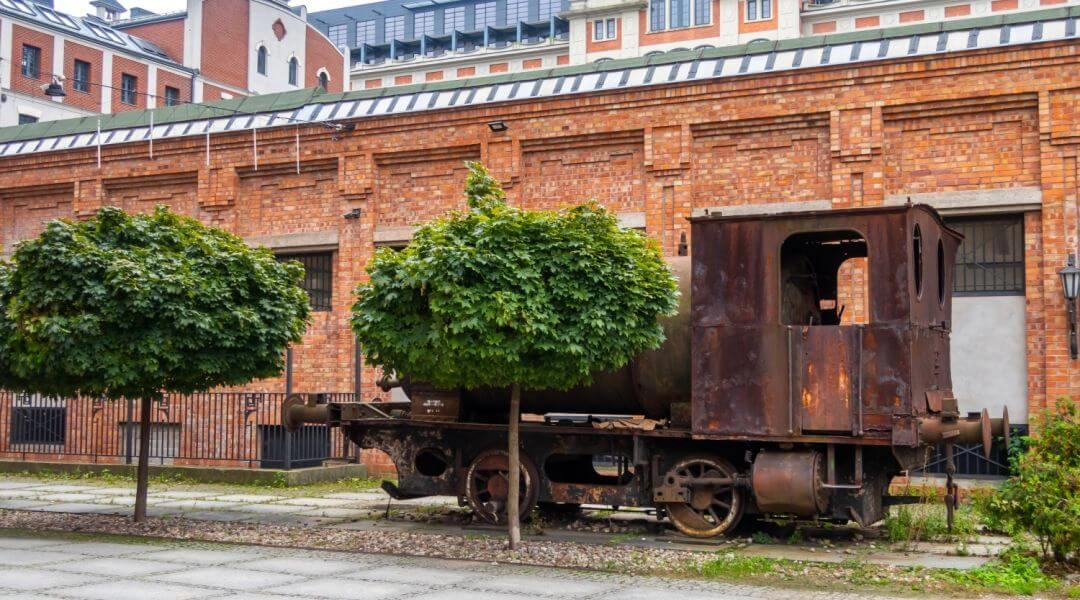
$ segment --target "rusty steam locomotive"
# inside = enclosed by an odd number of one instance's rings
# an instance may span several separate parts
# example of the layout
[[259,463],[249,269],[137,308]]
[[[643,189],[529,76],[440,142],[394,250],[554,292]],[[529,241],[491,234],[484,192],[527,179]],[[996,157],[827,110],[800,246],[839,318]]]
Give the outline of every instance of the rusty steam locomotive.
[[[1007,415],[991,420],[987,413],[961,416],[951,389],[949,333],[953,263],[961,238],[928,206],[912,205],[747,217],[702,216],[691,219],[692,253],[671,260],[683,291],[679,313],[665,322],[667,341],[660,349],[644,353],[618,372],[598,374],[592,386],[567,392],[525,393],[521,410],[534,416],[521,424],[522,515],[538,503],[653,507],[686,534],[705,538],[729,532],[744,515],[787,515],[872,523],[882,518],[892,476],[923,464],[933,443],[944,442],[951,461],[952,442],[982,443],[988,451],[991,435],[1008,435]],[[320,403],[313,397],[289,397],[282,411],[287,428],[314,421],[339,426],[359,447],[384,450],[397,466],[398,484],[384,486],[396,498],[454,494],[483,518],[498,523],[507,499],[507,393],[495,390],[442,391],[407,385],[410,403]],[[845,322],[839,273],[849,259],[859,259],[865,282],[865,316],[858,325]],[[950,477],[946,501],[950,509],[956,493]]]

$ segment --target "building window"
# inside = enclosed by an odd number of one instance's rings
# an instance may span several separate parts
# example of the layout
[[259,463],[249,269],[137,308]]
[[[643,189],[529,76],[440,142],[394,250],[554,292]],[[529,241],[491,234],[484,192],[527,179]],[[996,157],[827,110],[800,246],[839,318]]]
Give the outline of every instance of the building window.
[[459,7],[447,8],[444,12],[444,25],[443,31],[446,36],[456,30],[464,30],[465,26],[465,6],[457,6]]
[[121,92],[120,99],[122,103],[130,105],[137,105],[137,92],[138,80],[136,76],[124,73],[121,78]]
[[175,106],[180,104],[180,90],[177,88],[169,86],[165,86],[164,91],[164,98],[165,106]]
[[261,75],[267,75],[267,66],[268,52],[265,46],[259,46],[257,53],[257,72]]
[[666,29],[666,0],[650,0],[649,13],[650,31],[661,31]]
[[390,43],[391,40],[399,39],[404,39],[404,16],[395,16],[393,17],[386,17],[384,24],[384,43]]
[[771,0],[746,0],[746,10],[745,21],[767,20],[771,19]]
[[21,125],[37,123],[39,120],[39,117],[23,113],[19,113],[18,118],[18,124]]
[[694,0],[694,25],[708,25],[711,20],[711,0]]
[[16,405],[12,407],[11,417],[10,444],[64,445],[66,440],[66,408],[60,400],[46,398],[42,399],[26,395],[20,395],[15,398]]
[[489,26],[496,26],[496,2],[484,2],[475,5],[475,11],[474,30],[482,30]]
[[90,68],[90,63],[77,59],[74,61],[73,80],[73,90],[81,92],[89,92]]
[[670,0],[669,13],[669,28],[682,28],[689,27],[691,20],[691,4],[690,0]]
[[538,21],[548,21],[551,17],[564,9],[562,0],[539,0],[539,10]]
[[424,35],[430,36],[434,34],[435,16],[434,11],[427,11],[415,13],[414,18],[414,23],[413,36],[417,39]]
[[376,24],[374,20],[357,21],[356,28],[356,45],[359,46],[366,44],[373,45],[377,43],[376,36]]
[[40,68],[41,52],[40,48],[33,46],[23,44],[22,51],[21,74],[25,77],[36,79],[40,79]]
[[289,85],[298,85],[298,68],[299,66],[297,57],[293,57],[289,59],[288,66],[288,81]]
[[520,21],[528,21],[529,17],[529,4],[528,0],[507,0],[506,9],[506,25],[515,25]]
[[329,78],[327,72],[323,71],[318,74],[319,86],[323,91],[328,91]]
[[348,26],[340,23],[339,25],[332,25],[328,27],[327,37],[335,47],[348,46],[347,34]]
[[617,38],[617,23],[615,18],[595,20],[593,24],[593,37],[594,41],[611,40]]
[[278,255],[277,259],[282,262],[291,261],[299,261],[304,267],[305,271],[304,280],[302,286],[310,298],[312,311],[330,311],[332,296],[332,264],[333,252],[323,253],[291,254]]
[[1009,295],[1024,294],[1025,288],[1024,224],[1022,214],[1004,216],[957,218],[947,219],[947,225],[965,236],[957,253],[953,288],[957,295]]

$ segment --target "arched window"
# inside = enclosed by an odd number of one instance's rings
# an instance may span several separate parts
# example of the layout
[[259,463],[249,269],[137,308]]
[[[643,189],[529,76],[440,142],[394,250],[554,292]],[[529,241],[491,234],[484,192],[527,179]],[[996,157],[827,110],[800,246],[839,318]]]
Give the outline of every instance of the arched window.
[[268,54],[267,50],[265,46],[261,46],[258,48],[257,61],[257,72],[262,75],[267,75],[267,58]]
[[291,85],[297,85],[298,79],[298,67],[299,65],[298,60],[295,56],[289,59],[288,68],[288,83]]
[[319,86],[323,91],[328,91],[329,77],[326,71],[321,71],[318,76]]

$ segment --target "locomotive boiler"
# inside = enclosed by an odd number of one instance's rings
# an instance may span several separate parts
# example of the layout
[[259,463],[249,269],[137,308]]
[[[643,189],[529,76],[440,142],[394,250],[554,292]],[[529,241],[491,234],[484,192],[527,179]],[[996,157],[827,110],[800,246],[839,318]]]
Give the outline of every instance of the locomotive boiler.
[[[745,515],[780,515],[872,523],[882,518],[892,477],[924,464],[931,446],[944,441],[951,466],[951,444],[981,442],[988,452],[991,435],[1008,435],[1007,414],[992,421],[987,413],[961,416],[951,389],[949,342],[952,301],[952,271],[961,236],[948,228],[930,206],[910,205],[754,216],[704,215],[691,219],[692,253],[670,260],[682,290],[679,314],[664,322],[667,340],[660,349],[642,353],[620,371],[597,374],[592,385],[574,390],[525,393],[522,398],[521,453],[522,515],[538,503],[652,507],[688,536],[709,537],[731,531]],[[321,403],[314,397],[290,397],[282,411],[287,428],[314,421],[339,426],[358,446],[386,451],[398,470],[398,484],[384,486],[396,498],[454,494],[484,520],[500,522],[508,495],[507,390],[440,390],[404,379],[409,403]],[[951,510],[957,493],[949,475],[946,501]]]

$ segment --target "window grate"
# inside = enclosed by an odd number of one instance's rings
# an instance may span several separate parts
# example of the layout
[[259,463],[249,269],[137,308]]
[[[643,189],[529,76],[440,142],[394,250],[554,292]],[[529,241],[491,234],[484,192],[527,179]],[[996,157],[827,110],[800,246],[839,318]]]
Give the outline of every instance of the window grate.
[[1006,295],[1023,294],[1025,290],[1024,228],[1022,215],[958,218],[946,220],[949,226],[965,236],[957,255],[954,283],[955,294],[986,295]]
[[11,430],[10,435],[12,444],[32,444],[61,445],[65,444],[66,420],[66,408],[62,406],[17,406],[12,408],[11,419]]
[[302,287],[308,293],[313,311],[328,311],[332,310],[333,252],[323,253],[291,254],[278,255],[277,259],[282,262],[295,261],[299,262],[306,268]]

